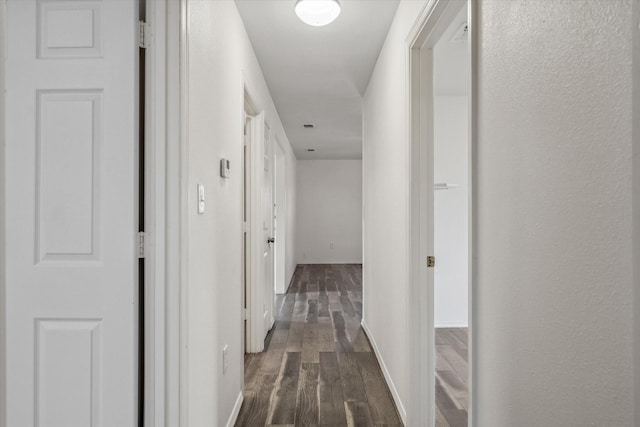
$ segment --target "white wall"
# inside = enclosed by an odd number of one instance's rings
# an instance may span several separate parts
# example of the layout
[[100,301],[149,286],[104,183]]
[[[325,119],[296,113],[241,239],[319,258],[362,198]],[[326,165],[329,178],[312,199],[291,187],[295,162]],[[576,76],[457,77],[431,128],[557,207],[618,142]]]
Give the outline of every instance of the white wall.
[[362,160],[298,160],[297,211],[298,224],[297,233],[297,259],[299,264],[358,263],[362,263]]
[[285,157],[284,152],[277,142],[274,145],[274,163],[275,167],[274,176],[274,196],[276,208],[275,216],[276,216],[274,237],[275,237],[274,253],[275,261],[275,293],[280,294],[285,293],[289,284],[286,278],[286,223],[287,201],[285,165]]
[[[295,200],[295,159],[235,5],[232,1],[189,0],[187,18],[188,68],[186,72],[188,96],[187,146],[188,240],[187,247],[188,255],[184,309],[188,334],[185,338],[187,372],[186,385],[186,418],[189,426],[222,426],[226,424],[241,391],[243,354],[242,289],[242,217],[243,195],[242,180],[244,83],[248,86],[257,108],[266,112],[266,119],[285,148],[289,192]],[[205,185],[207,212],[201,216],[196,213],[196,186],[199,182]],[[231,178],[225,179],[219,177],[219,159],[225,157],[231,162]],[[222,372],[222,348],[228,344],[229,366],[225,376]],[[288,233],[293,236],[296,218],[291,216]],[[294,249],[293,241],[288,248]]]
[[407,83],[405,40],[412,25],[425,2],[406,0],[400,3],[363,100],[363,218],[364,222],[363,239],[364,243],[363,280],[363,324],[373,344],[377,347],[381,366],[385,370],[400,413],[404,418],[409,374],[407,370],[407,326],[406,321],[408,278],[408,239],[409,173],[408,118],[406,91]]
[[285,286],[288,287],[294,274],[297,264],[296,255],[296,237],[298,216],[297,215],[297,179],[298,163],[292,150],[288,150],[285,157],[286,167],[285,173],[286,191],[286,213],[287,223],[286,227],[285,281]]
[[[555,1],[479,0],[474,6],[479,12],[478,127],[475,204],[474,319],[475,361],[474,426],[628,426],[633,425],[633,403],[632,194],[631,41],[632,27],[638,42],[637,18],[632,22],[632,0]],[[405,40],[422,1],[404,0],[400,5],[364,99],[364,322],[399,397],[399,410],[407,399],[406,318],[387,314],[405,312],[407,295],[407,177],[406,47]]]
[[633,426],[632,171],[632,31],[637,35],[638,20],[632,20],[632,0],[555,1],[479,0],[478,130],[476,180],[475,257],[475,372],[477,389],[474,398],[475,426]]
[[468,96],[436,96],[434,116],[434,182],[458,185],[458,187],[447,190],[436,190],[434,196],[434,245],[437,268],[434,269],[435,327],[466,327],[468,323],[468,243],[469,239],[468,222]]

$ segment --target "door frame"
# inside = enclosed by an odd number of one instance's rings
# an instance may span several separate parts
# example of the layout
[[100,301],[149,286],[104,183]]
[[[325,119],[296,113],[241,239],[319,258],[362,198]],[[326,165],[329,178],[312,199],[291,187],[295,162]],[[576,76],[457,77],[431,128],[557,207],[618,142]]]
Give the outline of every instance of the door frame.
[[[258,353],[264,350],[265,326],[263,309],[265,301],[264,290],[259,279],[264,274],[263,247],[263,233],[262,190],[264,171],[263,163],[266,126],[266,115],[263,109],[255,103],[255,97],[248,82],[245,77],[243,88],[243,114],[249,114],[254,120],[260,118],[262,123],[255,126],[249,126],[248,132],[249,140],[247,147],[249,163],[248,168],[243,175],[243,179],[245,191],[245,199],[247,214],[247,237],[246,250],[244,255],[245,287],[243,298],[246,302],[246,329],[244,342],[245,346],[244,353]],[[249,175],[249,181],[246,183],[246,171]],[[263,136],[258,140],[260,132]]]
[[183,237],[186,231],[181,218],[186,217],[183,186],[184,156],[182,151],[187,141],[181,131],[186,93],[186,82],[181,80],[181,72],[186,66],[186,58],[183,53],[186,36],[186,1],[146,1],[146,20],[151,29],[151,44],[145,51],[146,62],[145,83],[145,294],[144,308],[145,314],[145,380],[144,423],[145,427],[172,425],[180,425],[180,407],[182,394],[181,373],[184,368],[181,364],[183,347],[180,337],[184,323],[181,318],[182,264],[186,254],[181,250]]
[[0,302],[0,342],[0,426],[6,427],[6,398],[7,394],[6,385],[6,352],[5,321],[6,316],[5,309],[5,263],[5,211],[4,186],[5,156],[3,147],[5,147],[4,129],[5,105],[5,59],[6,27],[5,16],[6,0],[0,0],[0,107],[0,146]]
[[409,228],[408,269],[409,273],[408,312],[408,344],[407,365],[412,375],[409,384],[407,412],[407,425],[434,425],[436,409],[435,404],[435,359],[434,278],[433,269],[426,266],[427,256],[433,255],[434,241],[433,195],[434,181],[433,152],[434,148],[433,116],[434,112],[433,81],[433,48],[463,6],[468,2],[469,14],[469,53],[471,67],[469,101],[469,315],[469,379],[470,405],[468,413],[468,425],[473,426],[476,384],[474,353],[474,310],[473,290],[475,271],[475,262],[474,258],[476,237],[475,226],[476,138],[477,44],[477,3],[473,0],[431,0],[424,6],[407,37],[407,85],[409,144],[409,179],[410,185]]

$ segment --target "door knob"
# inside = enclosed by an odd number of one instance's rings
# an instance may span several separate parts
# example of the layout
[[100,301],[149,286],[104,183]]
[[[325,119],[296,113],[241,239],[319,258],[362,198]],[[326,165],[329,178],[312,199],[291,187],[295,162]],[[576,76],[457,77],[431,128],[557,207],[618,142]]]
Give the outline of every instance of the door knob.
[[275,242],[275,238],[272,237],[267,239],[267,243],[273,243]]

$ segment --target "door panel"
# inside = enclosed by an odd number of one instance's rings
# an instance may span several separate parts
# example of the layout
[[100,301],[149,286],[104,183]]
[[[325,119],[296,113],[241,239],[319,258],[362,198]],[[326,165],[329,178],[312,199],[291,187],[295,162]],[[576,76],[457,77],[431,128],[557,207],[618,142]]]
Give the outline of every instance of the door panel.
[[137,232],[138,80],[137,1],[99,1],[7,0],[6,123],[6,251],[7,426],[134,426],[137,413],[137,261],[134,243]]

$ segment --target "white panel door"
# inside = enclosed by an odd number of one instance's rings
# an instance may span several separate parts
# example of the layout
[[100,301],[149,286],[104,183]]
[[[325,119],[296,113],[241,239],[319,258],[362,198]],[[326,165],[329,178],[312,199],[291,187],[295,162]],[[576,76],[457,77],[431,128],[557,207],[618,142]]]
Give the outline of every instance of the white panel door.
[[246,352],[255,353],[263,351],[267,327],[267,299],[264,267],[266,249],[268,245],[264,225],[264,198],[263,193],[265,172],[263,172],[264,167],[265,129],[264,113],[262,112],[257,115],[248,119],[248,136],[247,140],[249,155],[248,169],[250,175],[246,183],[250,194],[248,206],[248,217],[250,218],[248,246],[248,263],[249,267],[246,271],[246,303],[249,310],[248,334]]
[[138,129],[137,0],[7,0],[6,117],[6,262],[7,426],[73,427],[78,426],[127,427],[137,424],[137,263],[135,237],[137,230],[137,183]]
[[262,211],[263,239],[263,262],[264,274],[263,278],[264,294],[264,316],[265,334],[270,330],[274,322],[273,310],[275,293],[274,288],[274,237],[273,176],[273,150],[272,135],[268,125],[265,124],[265,129],[263,155],[264,176],[262,182],[262,203],[263,207]]

